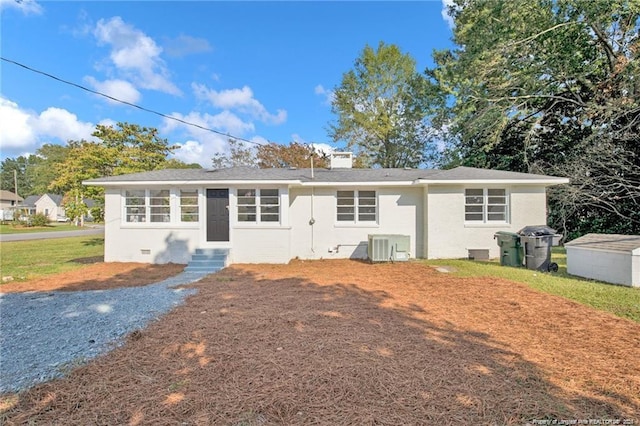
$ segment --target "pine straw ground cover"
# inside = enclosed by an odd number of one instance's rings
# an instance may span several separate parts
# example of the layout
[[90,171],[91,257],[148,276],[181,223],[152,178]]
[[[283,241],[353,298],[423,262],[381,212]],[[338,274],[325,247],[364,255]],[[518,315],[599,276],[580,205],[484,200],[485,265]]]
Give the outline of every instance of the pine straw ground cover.
[[520,424],[539,419],[630,421],[640,425],[640,325],[512,282],[486,278],[455,278],[418,263],[373,265],[349,260],[328,260],[277,265],[236,265],[196,283],[199,293],[142,332],[133,333],[124,346],[72,372],[67,378],[43,384],[16,396],[6,395],[1,424],[207,425],[318,424]]
[[184,265],[172,264],[155,265],[135,263],[109,263],[99,262],[87,266],[81,269],[36,278],[23,282],[11,282],[0,284],[0,291],[5,293],[35,291],[73,291],[104,290],[119,287],[132,287],[155,283],[180,272],[184,269]]

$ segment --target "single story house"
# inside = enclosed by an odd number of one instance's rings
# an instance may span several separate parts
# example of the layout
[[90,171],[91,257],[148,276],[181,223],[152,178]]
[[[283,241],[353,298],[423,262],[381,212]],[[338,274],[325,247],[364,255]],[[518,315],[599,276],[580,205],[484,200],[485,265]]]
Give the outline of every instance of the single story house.
[[36,213],[41,213],[48,217],[50,221],[66,221],[67,217],[62,203],[63,199],[63,196],[58,194],[47,194],[42,195],[36,202],[35,200]]
[[38,201],[41,197],[41,195],[31,195],[26,197],[20,207],[23,212],[28,215],[32,215],[36,213],[36,201]]
[[636,287],[640,287],[640,235],[600,234],[587,234],[565,244],[567,255],[567,270],[569,274],[611,283]]
[[196,249],[228,249],[227,263],[285,263],[292,259],[349,258],[366,258],[369,234],[398,234],[408,236],[410,257],[427,258],[466,258],[471,250],[488,250],[492,257],[499,257],[499,248],[493,238],[495,231],[516,231],[525,226],[546,223],[546,186],[568,183],[567,178],[462,167],[446,170],[404,169],[353,169],[351,153],[333,153],[330,169],[276,169],[234,168],[210,170],[202,169],[168,169],[87,180],[84,184],[105,187],[105,261],[163,263],[170,262],[186,264]]

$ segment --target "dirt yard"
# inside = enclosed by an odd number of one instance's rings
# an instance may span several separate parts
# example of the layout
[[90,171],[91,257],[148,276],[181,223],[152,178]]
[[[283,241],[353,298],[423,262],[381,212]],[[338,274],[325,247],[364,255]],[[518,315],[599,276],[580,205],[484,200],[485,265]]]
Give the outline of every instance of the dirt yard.
[[[236,265],[193,285],[200,292],[143,331],[132,334],[126,345],[74,371],[65,379],[43,384],[18,395],[3,395],[1,424],[210,425],[316,424],[320,425],[413,424],[521,424],[535,420],[606,421],[640,425],[640,325],[510,282],[484,278],[457,278],[417,263],[372,265],[354,261],[332,261],[294,262],[288,265]],[[76,279],[73,289],[86,288]],[[97,281],[110,282],[105,275]]]

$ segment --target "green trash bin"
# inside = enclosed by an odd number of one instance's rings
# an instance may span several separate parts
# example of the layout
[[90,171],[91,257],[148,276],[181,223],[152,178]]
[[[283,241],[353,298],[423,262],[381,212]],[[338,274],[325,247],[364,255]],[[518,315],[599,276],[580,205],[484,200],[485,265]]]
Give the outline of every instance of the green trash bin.
[[503,266],[522,267],[523,263],[523,250],[520,241],[520,235],[511,232],[499,231],[494,234],[494,239],[497,239],[497,244],[500,248],[500,264]]

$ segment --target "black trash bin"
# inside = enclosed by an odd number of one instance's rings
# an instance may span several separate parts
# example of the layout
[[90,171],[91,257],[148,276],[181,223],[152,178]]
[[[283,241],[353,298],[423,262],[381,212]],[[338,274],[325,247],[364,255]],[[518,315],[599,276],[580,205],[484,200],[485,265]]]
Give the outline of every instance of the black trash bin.
[[551,261],[551,247],[559,242],[561,235],[557,234],[555,230],[545,225],[539,225],[535,226],[527,226],[518,231],[521,243],[524,249],[525,265],[528,269],[546,272],[558,272],[558,265]]

